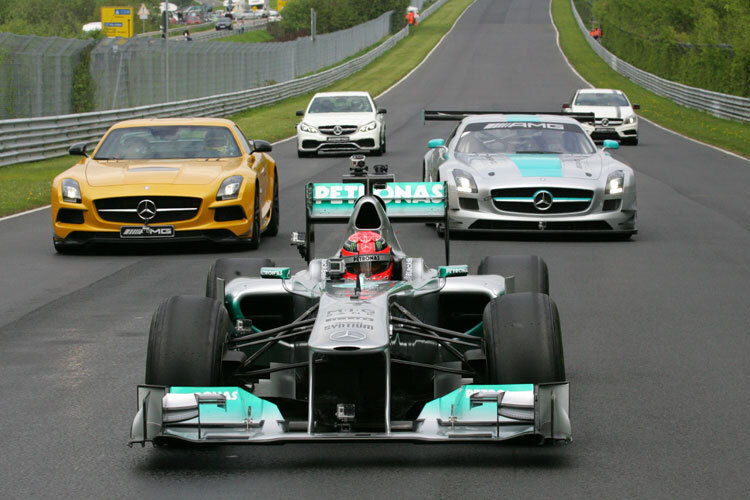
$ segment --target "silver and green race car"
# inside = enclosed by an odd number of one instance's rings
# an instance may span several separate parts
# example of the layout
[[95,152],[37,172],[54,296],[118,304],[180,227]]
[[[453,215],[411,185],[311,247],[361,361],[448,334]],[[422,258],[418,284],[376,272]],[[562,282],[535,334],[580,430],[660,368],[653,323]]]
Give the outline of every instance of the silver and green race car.
[[423,181],[445,181],[451,206],[448,219],[449,231],[482,231],[592,233],[628,238],[637,232],[636,221],[637,215],[635,177],[633,169],[610,155],[607,149],[618,149],[618,141],[605,140],[600,150],[579,123],[594,122],[593,113],[525,113],[486,111],[432,111],[424,110],[423,120],[460,121],[448,139],[432,139],[423,162]]
[[[447,207],[443,183],[396,182],[382,170],[370,177],[361,169],[341,183],[307,185],[307,232],[292,235],[308,265],[296,274],[263,258],[224,258],[217,260],[208,273],[206,296],[175,296],[162,301],[153,317],[149,338],[145,384],[138,387],[138,410],[131,428],[130,444],[184,442],[249,444],[306,441],[358,441],[499,442],[517,438],[542,443],[570,442],[569,387],[566,381],[558,310],[548,294],[547,266],[537,256],[490,256],[481,261],[476,275],[468,275],[468,265],[428,267],[421,258],[408,256],[398,243],[390,222],[443,221]],[[391,248],[393,269],[390,279],[370,280],[363,272],[354,279],[344,279],[347,261],[339,251],[327,258],[313,258],[314,225],[322,223],[345,223],[344,239],[358,231],[377,231]]]

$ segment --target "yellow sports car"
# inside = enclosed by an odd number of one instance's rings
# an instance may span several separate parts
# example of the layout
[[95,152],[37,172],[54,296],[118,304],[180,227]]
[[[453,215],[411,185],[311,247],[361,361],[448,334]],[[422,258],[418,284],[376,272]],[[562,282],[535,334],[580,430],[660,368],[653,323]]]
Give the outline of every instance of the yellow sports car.
[[79,162],[56,177],[53,182],[51,196],[54,247],[59,253],[72,250],[90,242],[165,241],[191,241],[240,242],[251,248],[257,248],[262,234],[272,236],[278,234],[279,224],[278,177],[274,160],[267,154],[273,148],[265,140],[248,140],[231,120],[207,118],[131,119],[110,127],[89,157],[85,142],[71,145],[69,154],[85,156]]

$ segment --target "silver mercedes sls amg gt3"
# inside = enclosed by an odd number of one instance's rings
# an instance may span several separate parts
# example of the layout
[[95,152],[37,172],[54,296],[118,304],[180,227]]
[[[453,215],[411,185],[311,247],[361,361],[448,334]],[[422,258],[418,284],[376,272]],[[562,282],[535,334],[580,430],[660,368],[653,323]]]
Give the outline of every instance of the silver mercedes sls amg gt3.
[[424,120],[460,121],[448,139],[431,139],[423,164],[423,180],[445,182],[448,190],[449,204],[448,226],[450,231],[481,231],[599,233],[628,238],[637,232],[636,192],[634,171],[630,166],[613,158],[607,150],[619,148],[617,141],[605,140],[600,150],[579,123],[594,120],[593,113],[517,113],[482,111],[425,111]]

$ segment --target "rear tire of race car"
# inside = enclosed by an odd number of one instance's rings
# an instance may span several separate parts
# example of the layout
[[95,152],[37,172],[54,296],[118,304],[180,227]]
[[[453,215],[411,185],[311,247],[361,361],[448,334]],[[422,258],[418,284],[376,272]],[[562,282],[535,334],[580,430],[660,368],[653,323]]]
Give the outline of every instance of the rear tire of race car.
[[270,221],[262,235],[272,237],[278,235],[280,222],[279,200],[278,185],[278,176],[275,170],[274,175],[273,196]]
[[197,296],[173,296],[161,302],[153,316],[150,329],[146,365],[145,384],[172,386],[201,386],[206,387],[222,385],[221,361],[230,325],[229,315],[220,301],[209,298]]
[[485,307],[483,318],[487,363],[487,381],[491,384],[533,384],[565,381],[565,370],[558,308],[548,295],[537,293],[520,293],[497,297]]
[[499,255],[485,257],[480,263],[477,274],[484,275],[493,274],[503,276],[514,276],[513,293],[529,292],[549,294],[549,281],[547,265],[542,258],[532,255]]
[[261,268],[264,267],[275,267],[274,260],[263,258],[219,258],[211,266],[207,275],[206,288],[206,297],[213,298],[217,298],[216,283],[217,278],[223,279],[226,286],[232,280],[238,277],[259,277]]

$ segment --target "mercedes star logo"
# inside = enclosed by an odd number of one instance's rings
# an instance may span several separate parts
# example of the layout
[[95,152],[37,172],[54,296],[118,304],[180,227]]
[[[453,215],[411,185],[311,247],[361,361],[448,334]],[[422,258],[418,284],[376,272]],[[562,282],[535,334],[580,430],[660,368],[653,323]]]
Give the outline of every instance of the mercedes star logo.
[[533,198],[533,203],[536,208],[541,211],[546,211],[552,206],[553,202],[553,198],[550,192],[544,190],[536,192]]
[[146,222],[147,222],[154,218],[157,210],[154,202],[148,199],[144,199],[138,203],[136,210],[139,217]]
[[341,126],[337,125],[333,127],[333,133],[338,136],[342,134],[343,130]]
[[330,340],[338,341],[343,342],[355,342],[364,340],[367,336],[364,333],[356,331],[344,330],[346,331],[341,331],[332,333],[329,337]]
[[603,126],[607,126],[609,124],[609,120],[607,118],[603,118],[605,119],[602,119],[601,123]]

